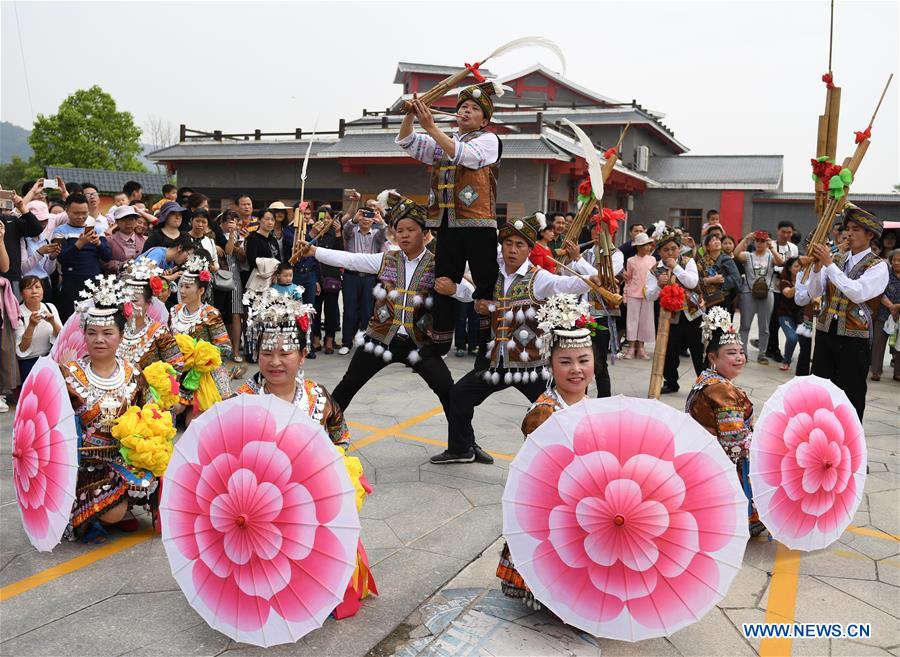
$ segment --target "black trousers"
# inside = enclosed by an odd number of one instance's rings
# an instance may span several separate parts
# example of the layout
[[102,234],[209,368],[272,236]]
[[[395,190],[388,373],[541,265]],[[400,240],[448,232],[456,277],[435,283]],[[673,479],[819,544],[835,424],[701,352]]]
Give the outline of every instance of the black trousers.
[[778,335],[780,328],[779,320],[777,310],[782,301],[783,295],[775,291],[774,296],[774,303],[769,322],[769,336],[768,343],[764,348],[761,344],[760,348],[767,355],[772,356],[783,357],[780,348]]
[[361,348],[356,349],[347,370],[338,385],[334,388],[332,396],[342,409],[346,410],[356,393],[381,370],[391,364],[398,363],[409,367],[422,378],[439,399],[446,412],[450,405],[450,391],[453,386],[452,377],[443,359],[429,350],[420,350],[421,360],[414,365],[409,365],[406,359],[416,347],[412,340],[404,336],[395,336],[389,346],[393,359],[387,363],[383,358]]
[[[595,381],[597,388],[597,398],[611,397],[611,382],[607,360],[610,347],[611,333],[607,330],[599,329],[592,338],[592,343],[594,358],[594,367]],[[610,318],[601,318],[597,320],[600,326],[607,326],[608,321],[616,321],[615,317]]]
[[837,335],[837,321],[834,320],[828,332],[819,330],[816,335],[816,341],[812,364],[812,374],[830,380],[846,393],[861,422],[865,408],[865,398],[867,390],[867,377],[871,356],[870,344],[868,338],[857,338]]
[[476,367],[453,385],[450,395],[450,406],[445,406],[448,422],[448,451],[455,454],[465,453],[474,448],[475,436],[472,424],[475,408],[494,393],[513,386],[533,403],[546,389],[548,383],[541,377],[534,381],[507,384],[503,380],[506,370],[499,370],[500,381],[497,385],[484,380],[484,374],[489,366],[488,360],[480,357],[476,361]]
[[[497,230],[489,227],[457,228],[447,228],[446,213],[437,237],[435,268],[435,278],[448,277],[457,283],[462,279],[467,261],[476,288],[473,297],[477,299],[492,299],[499,270],[497,259]],[[456,315],[456,301],[451,297],[439,294],[434,297],[434,305],[432,310],[434,347],[441,356],[449,351],[454,331]]]
[[810,337],[798,336],[799,352],[797,359],[796,370],[796,376],[805,376],[810,374],[811,358],[812,341]]
[[699,317],[690,322],[681,311],[678,323],[671,325],[669,339],[665,356],[663,377],[665,382],[673,386],[678,387],[678,369],[680,362],[679,355],[682,349],[687,348],[690,353],[696,375],[698,376],[704,370],[704,351],[701,330],[701,318]]

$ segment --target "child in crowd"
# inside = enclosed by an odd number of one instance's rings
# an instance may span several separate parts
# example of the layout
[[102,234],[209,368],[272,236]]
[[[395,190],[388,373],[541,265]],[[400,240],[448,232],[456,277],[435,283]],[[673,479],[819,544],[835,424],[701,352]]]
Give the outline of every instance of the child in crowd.
[[645,297],[645,283],[648,272],[656,265],[656,259],[650,254],[654,247],[654,241],[645,233],[638,233],[632,243],[637,253],[628,259],[624,275],[627,310],[626,319],[626,332],[629,346],[622,356],[625,360],[636,357],[646,360],[650,358],[644,348],[644,343],[655,340],[654,317],[654,304]]
[[293,275],[293,266],[288,262],[281,262],[278,266],[273,276],[273,280],[272,289],[295,300],[302,300],[302,289],[292,281]]

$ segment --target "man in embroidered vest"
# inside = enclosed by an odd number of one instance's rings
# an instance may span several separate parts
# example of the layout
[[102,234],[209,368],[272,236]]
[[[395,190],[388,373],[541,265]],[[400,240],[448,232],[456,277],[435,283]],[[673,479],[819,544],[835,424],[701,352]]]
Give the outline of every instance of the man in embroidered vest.
[[866,379],[870,356],[873,325],[872,316],[888,283],[889,275],[887,263],[872,252],[869,245],[881,236],[883,227],[880,220],[873,214],[848,202],[843,214],[842,230],[846,232],[850,251],[834,255],[826,244],[813,245],[809,255],[816,259],[815,265],[806,282],[798,275],[795,302],[802,306],[823,294],[822,307],[816,323],[817,332],[811,374],[830,380],[845,392],[861,420],[864,414],[867,385]]
[[660,234],[653,235],[657,242],[657,252],[660,258],[659,264],[647,273],[646,286],[646,299],[656,302],[662,287],[670,283],[679,285],[685,289],[685,304],[681,311],[672,312],[670,334],[664,362],[662,394],[676,393],[679,389],[678,378],[678,370],[680,362],[679,354],[684,347],[689,350],[697,377],[704,369],[704,349],[702,341],[701,312],[698,305],[702,300],[698,291],[699,276],[695,261],[690,257],[679,255],[682,245],[682,239],[677,231],[667,228]]
[[[492,94],[497,90],[491,81],[463,89],[458,96],[457,109],[458,133],[450,137],[436,126],[430,110],[418,99],[412,101],[414,110],[404,118],[396,141],[408,154],[432,167],[428,211],[426,226],[437,233],[435,275],[459,283],[468,263],[475,286],[474,299],[490,299],[498,270],[496,255],[496,185],[502,146],[496,134],[485,131],[493,112]],[[455,324],[455,302],[446,296],[438,296],[435,300],[432,335],[437,350],[443,355],[449,351]],[[413,132],[413,118],[418,120],[426,134]]]
[[[495,392],[513,386],[533,402],[546,388],[550,373],[541,351],[544,338],[537,321],[537,309],[552,295],[562,293],[581,295],[588,291],[589,285],[580,277],[554,275],[532,264],[528,258],[544,222],[540,213],[526,218],[508,221],[499,232],[503,262],[496,280],[492,300],[480,299],[476,301],[476,311],[491,318],[492,340],[486,344],[487,351],[476,358],[474,369],[462,377],[451,389],[450,406],[445,406],[448,420],[448,450],[429,459],[434,464],[479,462],[492,464],[494,459],[476,444],[472,423],[474,408]],[[473,286],[463,279],[459,285],[445,277],[437,279],[436,288],[444,294],[454,293],[458,299],[463,293],[471,297]],[[573,261],[579,259],[578,246],[571,241],[565,245]],[[599,277],[591,276],[592,281],[599,285]]]
[[374,290],[375,300],[373,311],[366,330],[357,333],[354,341],[357,346],[346,373],[331,395],[342,409],[346,410],[356,393],[378,372],[392,362],[404,362],[423,379],[439,398],[444,408],[448,408],[449,393],[453,380],[443,359],[431,348],[430,327],[435,285],[434,257],[424,246],[426,215],[425,208],[394,192],[389,197],[386,219],[393,228],[399,250],[379,253],[352,253],[300,244],[299,251],[303,256],[313,256],[323,264],[377,275],[378,282]]

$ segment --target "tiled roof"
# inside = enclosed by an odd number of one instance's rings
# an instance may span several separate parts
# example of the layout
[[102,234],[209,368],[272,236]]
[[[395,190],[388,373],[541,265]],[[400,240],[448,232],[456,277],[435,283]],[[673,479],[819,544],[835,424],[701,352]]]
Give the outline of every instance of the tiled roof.
[[121,192],[125,183],[129,181],[135,181],[141,184],[145,191],[150,194],[159,194],[163,185],[169,182],[168,176],[164,174],[143,172],[116,171],[79,168],[58,167],[48,166],[45,170],[45,175],[49,178],[60,176],[64,181],[81,183],[90,182],[97,185],[99,193],[116,193]]
[[[448,66],[403,62],[399,62],[394,81],[395,85],[403,82],[403,73],[419,73],[449,76],[462,70],[462,67],[454,66]],[[487,69],[479,69],[479,72],[487,78],[497,77]]]
[[782,181],[783,169],[783,155],[680,155],[678,156],[651,156],[648,175],[665,188],[740,188],[778,191]]
[[[754,195],[753,199],[766,202],[770,201],[813,202],[814,198],[814,193],[794,192],[767,192]],[[900,206],[900,194],[868,194],[862,193],[858,194],[851,191],[850,198],[851,202],[894,204]]]
[[[308,140],[291,141],[236,141],[181,143],[149,153],[148,157],[155,161],[205,159],[287,159],[294,158],[301,159],[305,156]],[[311,150],[311,157],[324,148],[335,143],[334,138],[327,141],[314,141]]]

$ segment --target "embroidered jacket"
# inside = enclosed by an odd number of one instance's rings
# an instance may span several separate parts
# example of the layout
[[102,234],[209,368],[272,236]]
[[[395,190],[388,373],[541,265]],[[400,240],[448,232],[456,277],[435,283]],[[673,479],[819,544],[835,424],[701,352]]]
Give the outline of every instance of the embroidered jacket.
[[118,349],[117,355],[133,365],[137,365],[140,370],[145,369],[154,362],[161,361],[167,362],[174,367],[176,371],[181,372],[184,362],[184,358],[172,334],[164,324],[151,320],[145,326],[144,330],[135,336],[129,336],[127,330]]
[[[878,310],[881,294],[861,304],[857,304],[853,302],[829,280],[826,287],[822,305],[822,310],[817,320],[817,329],[828,332],[833,321],[837,318],[837,334],[841,336],[867,338],[871,337],[872,319],[872,314]],[[848,278],[855,280],[860,278],[866,270],[882,262],[881,258],[869,252],[858,261],[847,274]],[[847,253],[834,256],[834,262],[837,267],[842,270],[847,256]]]
[[[298,375],[297,380],[297,385],[293,404],[307,412],[312,419],[320,423],[326,431],[334,444],[344,448],[348,447],[350,443],[350,433],[342,411],[326,389],[311,379],[306,379]],[[236,394],[265,394],[265,378],[258,372],[237,389]]]
[[[470,169],[459,164],[452,159],[440,148],[435,148],[430,191],[428,202],[428,213],[427,228],[439,228],[446,209],[448,221],[447,226],[451,228],[462,227],[487,227],[496,228],[496,190],[499,167],[499,159],[495,162],[477,169]],[[479,129],[460,136],[459,141],[465,143],[487,133]]]
[[736,463],[740,460],[748,457],[753,427],[753,405],[742,389],[712,369],[706,369],[699,376],[687,397],[685,411],[701,424],[709,433],[716,437],[728,457]]
[[377,293],[373,308],[373,312],[366,331],[367,336],[387,346],[402,326],[418,348],[431,341],[430,335],[432,297],[435,279],[434,272],[434,255],[426,249],[415,269],[410,281],[406,281],[406,269],[401,251],[393,251],[385,253],[377,276],[381,287],[385,293]]
[[196,317],[191,321],[184,324],[182,314],[185,304],[176,304],[170,314],[170,324],[172,334],[186,333],[198,340],[202,339],[218,347],[224,359],[231,355],[231,344],[221,314],[215,307],[204,303],[200,308]]
[[503,367],[512,370],[522,370],[540,367],[546,364],[546,360],[540,355],[542,332],[538,327],[536,313],[542,302],[534,294],[534,277],[539,268],[531,264],[524,275],[516,275],[509,287],[508,291],[504,293],[504,277],[500,275],[495,285],[494,296],[495,309],[491,314],[492,343],[488,344],[491,370]]

